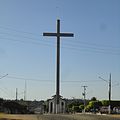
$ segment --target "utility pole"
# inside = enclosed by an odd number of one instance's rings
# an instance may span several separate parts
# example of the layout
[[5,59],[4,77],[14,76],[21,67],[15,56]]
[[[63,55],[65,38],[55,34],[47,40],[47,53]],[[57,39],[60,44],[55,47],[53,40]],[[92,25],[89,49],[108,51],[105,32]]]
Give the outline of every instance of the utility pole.
[[84,114],[85,112],[86,100],[86,88],[89,86],[81,86],[84,88],[84,92],[82,94],[84,97]]
[[27,84],[25,79],[25,83],[24,94],[24,102],[26,100],[26,96],[27,92],[26,93],[27,88]]
[[111,113],[111,72],[109,76],[109,81],[104,79],[101,77],[99,77],[99,78],[108,83],[108,90],[109,88],[108,92],[109,98],[109,102],[108,111],[110,115]]
[[18,99],[18,89],[16,87],[16,102]]
[[111,114],[111,74],[110,72],[109,83],[109,114]]

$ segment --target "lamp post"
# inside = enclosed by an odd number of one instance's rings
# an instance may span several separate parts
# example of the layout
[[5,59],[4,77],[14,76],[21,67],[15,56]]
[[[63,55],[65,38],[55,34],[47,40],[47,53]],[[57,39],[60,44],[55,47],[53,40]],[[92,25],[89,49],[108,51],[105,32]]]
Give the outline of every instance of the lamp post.
[[0,76],[0,80],[1,79],[7,76],[9,74],[7,74],[3,76]]
[[108,83],[109,91],[108,90],[109,98],[109,107],[108,110],[110,115],[111,113],[111,74],[110,72],[109,81],[104,79],[101,77],[99,77],[100,79]]

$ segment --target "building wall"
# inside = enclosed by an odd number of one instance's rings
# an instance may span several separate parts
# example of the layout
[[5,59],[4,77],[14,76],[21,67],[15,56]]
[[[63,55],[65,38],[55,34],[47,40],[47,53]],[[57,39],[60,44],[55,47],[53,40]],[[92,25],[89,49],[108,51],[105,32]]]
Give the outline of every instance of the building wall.
[[[66,104],[65,100],[60,98],[59,102],[60,100],[60,102],[58,106],[56,106],[56,99],[54,98],[52,99],[50,99],[49,102],[49,113],[55,114],[56,113],[65,113],[66,109]],[[56,108],[58,107],[58,112]]]

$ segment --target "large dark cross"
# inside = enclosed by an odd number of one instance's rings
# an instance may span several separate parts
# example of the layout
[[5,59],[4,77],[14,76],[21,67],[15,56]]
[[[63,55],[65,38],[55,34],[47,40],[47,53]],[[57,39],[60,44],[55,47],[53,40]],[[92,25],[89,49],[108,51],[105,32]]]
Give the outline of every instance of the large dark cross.
[[60,37],[72,37],[75,35],[72,33],[60,33],[60,21],[58,18],[57,23],[57,32],[55,33],[43,33],[43,36],[53,36],[57,37],[57,65],[56,78],[56,103],[59,104],[60,91],[59,93],[60,89]]

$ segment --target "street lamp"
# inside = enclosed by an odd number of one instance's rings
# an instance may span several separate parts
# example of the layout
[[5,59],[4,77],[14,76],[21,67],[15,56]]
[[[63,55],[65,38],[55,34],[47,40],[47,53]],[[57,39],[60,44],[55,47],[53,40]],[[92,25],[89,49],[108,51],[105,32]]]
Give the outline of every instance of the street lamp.
[[0,76],[0,80],[1,79],[7,76],[9,74],[7,74],[3,76]]
[[104,79],[101,77],[99,77],[100,79],[108,83],[109,89],[109,107],[108,110],[110,115],[111,111],[111,74],[110,72],[109,81]]

